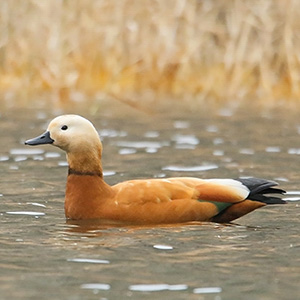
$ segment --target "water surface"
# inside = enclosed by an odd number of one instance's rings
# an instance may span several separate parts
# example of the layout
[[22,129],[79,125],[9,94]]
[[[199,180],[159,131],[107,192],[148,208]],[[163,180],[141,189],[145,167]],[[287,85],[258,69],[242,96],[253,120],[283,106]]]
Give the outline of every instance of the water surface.
[[185,110],[167,107],[164,111],[150,114],[128,108],[116,109],[104,108],[95,114],[88,110],[74,108],[71,112],[80,113],[93,121],[101,135],[104,146],[103,162],[106,181],[111,184],[124,180],[134,178],[178,176],[196,176],[200,178],[254,176],[276,180],[287,192],[288,205],[265,207],[237,220],[234,224],[195,223],[160,226],[110,226],[85,222],[66,222],[63,209],[64,195],[67,166],[64,153],[57,148],[46,146],[31,148],[23,145],[24,141],[43,132],[49,120],[58,114],[71,111],[45,108],[20,110],[4,109],[0,118],[1,142],[0,162],[1,166],[0,215],[1,224],[0,235],[1,299],[217,299],[299,299],[300,259],[299,221],[300,179],[299,165],[300,145],[300,130],[299,111],[279,108],[258,108],[250,105],[239,107],[189,109]]

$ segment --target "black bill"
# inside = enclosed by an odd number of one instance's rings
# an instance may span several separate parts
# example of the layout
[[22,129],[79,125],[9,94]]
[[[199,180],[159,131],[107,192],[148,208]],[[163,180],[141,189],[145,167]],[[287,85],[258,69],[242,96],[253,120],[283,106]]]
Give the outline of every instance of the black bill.
[[26,141],[25,144],[26,145],[34,145],[47,144],[51,144],[55,141],[50,137],[50,133],[51,132],[47,131],[41,135],[37,137]]

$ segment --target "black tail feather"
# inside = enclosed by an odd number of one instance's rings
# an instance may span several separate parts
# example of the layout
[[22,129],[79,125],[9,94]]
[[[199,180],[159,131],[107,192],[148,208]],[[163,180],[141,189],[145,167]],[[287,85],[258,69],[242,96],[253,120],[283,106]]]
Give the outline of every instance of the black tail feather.
[[276,182],[264,179],[256,178],[239,178],[235,180],[237,180],[241,182],[244,185],[250,190],[250,192],[247,198],[248,199],[265,203],[266,204],[283,204],[287,202],[283,200],[279,197],[269,196],[265,196],[265,194],[284,194],[285,192],[284,190],[277,188],[273,188],[273,187],[278,185]]
[[286,193],[286,191],[278,188],[269,188],[262,191],[264,192],[260,194],[282,194]]

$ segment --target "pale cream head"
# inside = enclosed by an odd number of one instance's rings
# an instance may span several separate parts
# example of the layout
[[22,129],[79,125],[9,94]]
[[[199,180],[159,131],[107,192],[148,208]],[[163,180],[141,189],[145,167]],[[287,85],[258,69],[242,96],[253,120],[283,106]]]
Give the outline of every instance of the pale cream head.
[[101,146],[100,138],[95,128],[92,123],[88,120],[78,115],[63,115],[57,117],[51,121],[49,125],[47,130],[50,134],[50,138],[54,140],[52,144],[62,149],[68,153],[73,152],[82,152],[88,150],[92,148]]

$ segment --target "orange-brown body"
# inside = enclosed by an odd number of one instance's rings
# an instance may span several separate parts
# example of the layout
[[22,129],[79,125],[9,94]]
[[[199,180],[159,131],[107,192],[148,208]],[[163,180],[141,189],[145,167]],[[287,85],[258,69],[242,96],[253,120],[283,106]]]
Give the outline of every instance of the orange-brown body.
[[218,185],[195,178],[180,178],[137,180],[133,180],[110,186],[104,182],[103,178],[96,175],[76,175],[72,174],[68,176],[66,189],[65,208],[66,217],[72,219],[97,219],[119,221],[127,223],[137,223],[141,224],[150,223],[154,224],[165,223],[176,223],[194,221],[211,221],[215,217],[214,221],[218,221],[217,216],[219,212],[218,208],[213,201],[232,203],[239,202],[239,207],[237,211],[233,208],[237,203],[228,208],[228,214],[222,215],[221,222],[228,222],[241,216],[265,204],[254,201],[246,200],[229,187]]

